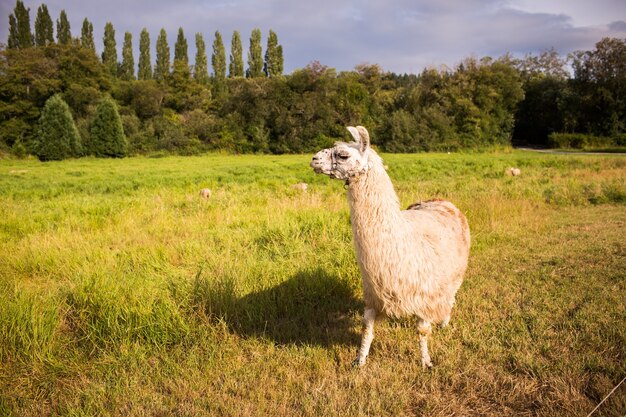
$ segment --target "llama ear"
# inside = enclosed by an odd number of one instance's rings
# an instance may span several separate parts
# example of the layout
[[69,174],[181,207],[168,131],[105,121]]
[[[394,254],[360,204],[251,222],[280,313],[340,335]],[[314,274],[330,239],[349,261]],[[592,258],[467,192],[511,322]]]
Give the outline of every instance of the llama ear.
[[351,126],[348,126],[347,129],[350,132],[356,143],[361,143],[359,131],[355,127]]
[[370,145],[370,141],[369,134],[366,128],[362,126],[357,126],[356,129],[359,134],[360,140],[358,141],[360,145],[360,148],[361,152],[365,152],[369,147]]

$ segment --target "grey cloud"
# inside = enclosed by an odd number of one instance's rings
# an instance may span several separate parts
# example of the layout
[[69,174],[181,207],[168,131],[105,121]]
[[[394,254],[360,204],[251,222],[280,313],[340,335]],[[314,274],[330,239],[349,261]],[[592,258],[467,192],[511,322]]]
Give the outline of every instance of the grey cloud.
[[[178,27],[183,27],[189,43],[189,55],[192,60],[195,53],[193,35],[197,32],[203,33],[209,54],[215,30],[220,30],[228,51],[232,32],[239,29],[246,50],[252,28],[261,28],[264,43],[269,29],[275,30],[284,49],[286,71],[290,72],[315,60],[339,70],[349,70],[364,62],[380,64],[384,69],[396,72],[420,72],[425,66],[454,65],[469,56],[499,56],[507,52],[518,54],[535,53],[553,47],[562,54],[579,49],[589,49],[604,36],[626,37],[626,23],[622,20],[591,26],[575,26],[567,11],[567,3],[560,0],[546,0],[545,4],[556,5],[563,9],[563,13],[534,13],[512,8],[512,0],[452,0],[439,2],[430,0],[375,0],[364,2],[353,0],[317,0],[310,2],[296,2],[292,0],[235,0],[213,1],[189,0],[107,0],[103,1],[69,0],[46,0],[54,21],[62,8],[68,12],[74,36],[79,35],[82,20],[86,17],[93,22],[97,48],[101,48],[104,24],[109,20],[114,24],[119,49],[125,31],[132,32],[136,49],[140,31],[144,26],[150,32],[153,48],[160,28],[166,29],[172,48]],[[595,0],[589,8],[614,7],[618,18],[625,7],[618,0]],[[0,10],[5,23],[13,6],[1,1]],[[9,25],[1,25],[0,36],[6,40]],[[31,25],[34,21],[37,5],[26,3],[31,9]]]

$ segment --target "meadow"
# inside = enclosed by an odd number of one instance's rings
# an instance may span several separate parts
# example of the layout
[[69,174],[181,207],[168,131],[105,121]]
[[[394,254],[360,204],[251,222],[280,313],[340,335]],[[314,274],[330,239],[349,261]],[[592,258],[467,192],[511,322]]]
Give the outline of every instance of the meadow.
[[[310,155],[270,156],[205,155],[189,157],[82,159],[43,163],[33,160],[0,160],[0,415],[137,416],[149,415],[306,416],[352,415],[447,416],[586,416],[626,375],[626,157],[618,155],[552,155],[506,150],[487,154],[383,154],[403,206],[433,197],[448,198],[466,213],[473,237],[468,273],[460,290],[450,326],[435,330],[429,347],[435,368],[430,371],[421,370],[415,319],[379,321],[367,365],[360,370],[350,367],[358,348],[362,307],[360,277],[354,254],[344,184],[314,174],[308,166]],[[624,383],[593,415],[622,416],[626,413],[626,387]],[[210,200],[200,198],[198,191],[206,186],[213,191]],[[521,176],[506,176],[506,167],[520,167]],[[309,184],[306,193],[290,187],[299,181]]]

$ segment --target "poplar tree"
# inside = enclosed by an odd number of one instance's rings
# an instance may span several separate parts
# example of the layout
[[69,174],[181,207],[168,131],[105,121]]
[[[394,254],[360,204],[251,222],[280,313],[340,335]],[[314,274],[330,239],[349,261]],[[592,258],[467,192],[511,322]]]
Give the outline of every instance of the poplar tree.
[[207,84],[209,79],[208,72],[208,67],[205,42],[201,33],[196,33],[195,37],[196,43],[196,52],[194,68],[194,78],[198,83],[203,84]]
[[261,33],[260,29],[256,28],[252,31],[250,39],[249,49],[248,56],[248,68],[246,74],[247,78],[252,78],[261,77],[263,74],[263,60],[261,42]]
[[239,77],[243,77],[244,75],[243,50],[240,35],[238,31],[234,31],[232,36],[231,43],[231,50],[229,68],[229,78]]
[[212,66],[215,78],[217,82],[223,82],[226,77],[226,63],[225,50],[220,32],[216,30],[215,34],[215,38],[213,44],[212,62]]
[[267,42],[267,46],[265,55],[264,72],[267,77],[273,77],[282,75],[283,71],[284,60],[283,59],[282,46],[278,44],[277,35],[270,29]]
[[179,27],[177,39],[175,46],[174,62],[179,61],[184,62],[182,63],[188,64],[188,45],[182,27]]
[[8,48],[28,48],[33,46],[33,38],[30,27],[30,23],[29,10],[31,9],[26,8],[21,0],[17,0],[16,5],[14,9],[14,13],[9,16],[9,31]]
[[53,23],[46,5],[43,4],[38,7],[35,23],[35,45],[41,47],[46,46],[54,42],[53,30]]
[[128,145],[125,137],[121,120],[115,102],[109,97],[105,97],[98,105],[90,127],[90,147],[89,151],[98,157],[123,157],[127,155],[128,151]]
[[61,160],[71,156],[79,156],[82,151],[79,134],[72,117],[69,107],[61,97],[57,94],[49,98],[46,102],[43,109],[38,123],[35,150],[36,155],[43,161],[54,160]]
[[148,80],[152,79],[152,71],[150,51],[150,39],[149,34],[146,28],[143,28],[140,35],[140,40],[139,49],[140,53],[138,67],[138,71],[137,78],[140,80]]
[[116,76],[117,74],[117,54],[115,36],[115,31],[111,22],[107,22],[105,26],[103,42],[104,44],[104,49],[102,55],[102,61],[106,69],[111,75]]
[[176,40],[172,75],[173,83],[176,84],[180,87],[185,84],[191,78],[190,69],[188,63],[188,46],[187,41],[184,35],[182,27],[178,31],[177,42]]
[[158,81],[163,81],[167,79],[169,75],[170,67],[170,49],[167,40],[166,30],[162,28],[157,39],[156,50],[156,62],[154,72],[154,79]]
[[91,22],[89,22],[87,18],[85,18],[82,25],[81,34],[81,47],[91,50],[95,53],[96,52],[95,48],[95,44],[93,34],[93,26]]
[[14,49],[19,48],[18,32],[16,19],[14,15],[10,13],[9,18],[9,34],[7,44],[8,49]]
[[66,14],[65,10],[61,10],[59,19],[57,21],[57,42],[62,45],[68,45],[71,41],[71,37],[70,24]]
[[122,62],[120,68],[120,73],[119,75],[121,79],[129,81],[135,79],[134,72],[134,60],[132,46],[132,34],[129,32],[125,32],[124,41],[122,52]]

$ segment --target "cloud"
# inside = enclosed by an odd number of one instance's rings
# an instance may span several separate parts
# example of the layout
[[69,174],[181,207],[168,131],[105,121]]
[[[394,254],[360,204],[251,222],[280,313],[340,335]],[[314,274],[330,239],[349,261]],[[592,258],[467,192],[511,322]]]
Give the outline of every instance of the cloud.
[[[286,73],[302,67],[315,60],[339,70],[349,70],[359,63],[377,63],[387,70],[398,72],[420,72],[424,67],[444,65],[452,66],[469,56],[499,56],[509,52],[516,54],[537,53],[553,47],[562,54],[581,49],[591,49],[603,36],[626,38],[626,24],[623,20],[615,21],[615,17],[626,15],[626,2],[615,0],[596,0],[592,3],[575,0],[547,0],[543,2],[532,2],[528,0],[453,0],[438,2],[427,0],[373,0],[366,2],[354,0],[318,0],[311,2],[295,2],[291,0],[234,0],[212,1],[190,0],[109,0],[105,1],[77,0],[47,0],[47,4],[53,19],[57,19],[61,9],[65,9],[70,19],[73,35],[79,35],[82,21],[86,16],[93,24],[97,47],[101,50],[104,24],[109,21],[114,25],[120,50],[124,31],[130,31],[133,35],[136,50],[140,31],[145,26],[150,33],[153,49],[159,29],[165,28],[172,48],[179,26],[183,28],[189,44],[189,55],[192,60],[195,53],[193,38],[196,32],[203,33],[209,54],[215,31],[220,30],[228,53],[233,30],[240,31],[244,49],[244,61],[251,31],[257,27],[262,30],[264,43],[270,29],[275,31],[284,51]],[[6,20],[13,7],[3,1],[0,10]],[[31,5],[31,24],[35,23],[36,6]],[[8,28],[3,24],[0,36],[6,39]]]

